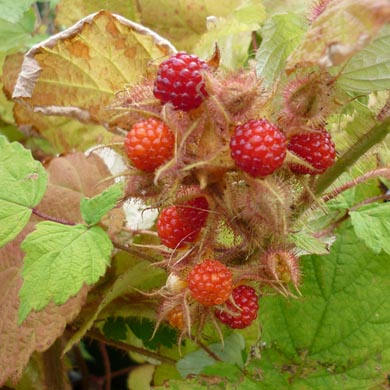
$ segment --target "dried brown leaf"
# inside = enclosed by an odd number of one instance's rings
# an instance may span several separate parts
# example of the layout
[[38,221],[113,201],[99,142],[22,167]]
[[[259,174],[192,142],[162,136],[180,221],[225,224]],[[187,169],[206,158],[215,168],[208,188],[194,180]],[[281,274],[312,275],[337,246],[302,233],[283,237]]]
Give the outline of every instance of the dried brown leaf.
[[78,294],[63,305],[57,306],[51,303],[43,310],[37,313],[33,311],[21,326],[17,325],[19,302],[18,293],[23,281],[21,275],[22,260],[24,255],[20,248],[20,244],[28,233],[33,230],[34,223],[30,222],[14,241],[0,249],[0,368],[0,387],[9,379],[13,384],[18,381],[31,355],[35,351],[41,352],[47,350],[64,331],[66,324],[70,322],[76,317],[85,301],[87,293],[87,287],[83,288]]

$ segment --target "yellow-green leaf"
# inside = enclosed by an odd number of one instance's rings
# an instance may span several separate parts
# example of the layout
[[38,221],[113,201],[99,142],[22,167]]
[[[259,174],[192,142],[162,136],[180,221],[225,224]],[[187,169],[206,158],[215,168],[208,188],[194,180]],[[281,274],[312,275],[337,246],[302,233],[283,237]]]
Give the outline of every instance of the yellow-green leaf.
[[343,63],[371,42],[376,36],[381,26],[390,20],[390,3],[386,0],[341,0],[330,2],[326,9],[316,18],[307,32],[302,42],[290,56],[287,65],[287,71],[292,72],[298,68],[318,65],[324,67],[336,66]]
[[114,208],[117,203],[123,196],[124,189],[122,183],[117,183],[106,189],[106,190],[92,198],[88,198],[88,197],[81,199],[80,207],[82,215],[84,220],[88,225],[92,225],[98,223],[105,214]]
[[19,312],[19,323],[23,321],[32,310],[40,311],[52,301],[57,305],[63,304],[72,296],[77,294],[81,289],[84,283],[90,285],[96,282],[104,274],[109,263],[113,246],[107,235],[102,228],[95,226],[89,229],[82,225],[69,226],[51,222],[42,222],[36,225],[36,230],[29,234],[23,242],[21,247],[26,253],[22,272],[23,278],[23,285],[19,293],[21,301]]
[[105,0],[103,5],[101,1],[93,0],[60,0],[57,5],[55,18],[56,24],[68,27],[75,23],[79,20],[88,15],[99,11],[103,8],[108,11],[113,12],[131,20],[138,22],[139,20],[139,13],[138,15],[136,0]]
[[174,47],[167,41],[151,31],[120,16],[105,11],[101,11],[85,18],[76,24],[30,49],[25,56],[21,72],[14,90],[13,97],[38,112],[48,115],[57,115],[75,118],[83,122],[106,124],[112,116],[108,108],[116,92],[123,89],[125,85],[140,82],[145,76],[151,61],[160,59],[175,51]]
[[47,182],[47,174],[40,162],[33,159],[31,152],[23,148],[21,144],[15,142],[9,143],[4,136],[0,136],[0,180],[1,184],[0,189],[0,247],[13,239],[22,230],[29,220],[32,212],[32,208],[38,205],[42,198],[46,190]]
[[[263,8],[260,3],[256,4],[248,4],[244,7],[240,7],[227,17],[218,17],[212,16],[207,19],[207,25],[208,31],[201,36],[198,42],[193,49],[193,52],[204,58],[209,58],[213,50],[216,43],[221,51],[221,64],[226,67],[233,69],[243,65],[247,59],[248,55],[248,48],[252,39],[251,32],[258,29],[265,16],[264,6]],[[252,0],[250,3],[254,3]]]
[[[226,18],[230,17],[242,23],[245,23],[254,19],[249,18],[248,13],[255,17],[261,19],[263,15],[255,15],[259,8],[263,9],[260,1],[246,0],[227,0],[221,1],[199,0],[163,0],[160,7],[156,7],[156,0],[138,0],[141,16],[141,21],[144,25],[149,27],[170,40],[178,49],[192,52],[194,47],[198,44],[203,34],[207,33],[207,18],[211,16],[218,18]],[[213,53],[211,48],[209,54]]]

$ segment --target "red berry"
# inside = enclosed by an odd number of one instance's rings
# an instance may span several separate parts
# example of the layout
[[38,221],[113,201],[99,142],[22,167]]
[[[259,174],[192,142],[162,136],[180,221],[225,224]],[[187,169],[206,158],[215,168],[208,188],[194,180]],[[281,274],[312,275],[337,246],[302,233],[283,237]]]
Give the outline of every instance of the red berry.
[[204,306],[210,306],[222,304],[227,300],[231,293],[232,289],[232,273],[225,265],[216,260],[207,259],[193,267],[188,276],[187,279],[189,289],[194,299]]
[[207,63],[194,55],[190,55],[184,52],[179,52],[160,64],[158,70],[153,92],[155,97],[163,103],[171,102],[175,108],[187,111],[198,107],[207,95],[203,78],[202,72],[209,69]]
[[278,127],[271,123],[266,119],[251,120],[242,125],[236,126],[235,130],[230,142],[231,155],[235,162],[236,166],[254,177],[266,176],[271,174],[282,165],[286,155],[286,139],[284,135]]
[[168,126],[156,119],[151,118],[146,120],[136,123],[127,134],[124,143],[125,151],[135,167],[143,171],[152,172],[173,156],[175,139],[174,135]]
[[[234,329],[241,329],[249,326],[257,316],[258,306],[258,297],[255,290],[251,287],[245,285],[241,285],[233,289],[232,295],[235,305],[231,302],[227,300],[226,305],[229,311],[220,310],[216,310],[215,314],[218,319],[223,323]],[[237,305],[241,310],[236,307]]]
[[297,163],[290,163],[289,167],[291,171],[297,174],[307,174],[314,175],[323,173],[334,163],[336,155],[335,146],[329,133],[324,128],[317,132],[309,132],[297,134],[291,138],[287,147],[293,153],[304,160],[311,165],[313,169]]
[[200,231],[205,224],[208,214],[208,200],[202,196],[190,200],[180,205],[170,206],[162,210],[157,221],[157,231],[162,243],[170,248],[175,249],[184,247],[186,243],[194,242],[197,238]]
[[208,208],[209,208],[207,199],[203,195],[189,200],[186,202],[178,206],[178,210],[181,217],[184,220],[193,227],[202,228],[206,221],[208,214]]

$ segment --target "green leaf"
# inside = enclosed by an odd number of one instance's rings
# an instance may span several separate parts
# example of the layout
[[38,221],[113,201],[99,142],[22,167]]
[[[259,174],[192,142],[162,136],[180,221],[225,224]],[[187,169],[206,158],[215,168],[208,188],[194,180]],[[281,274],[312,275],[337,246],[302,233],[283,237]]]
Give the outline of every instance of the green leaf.
[[13,239],[24,227],[27,223],[32,213],[31,209],[37,205],[41,200],[45,192],[47,184],[47,175],[40,162],[34,160],[30,152],[23,148],[21,144],[15,142],[10,144],[4,136],[0,136],[0,199],[0,247]]
[[243,1],[236,9],[232,10],[230,14],[223,17],[212,16],[207,18],[207,25],[208,31],[202,35],[194,47],[192,51],[201,57],[208,58],[217,43],[221,53],[221,65],[235,70],[239,65],[243,65],[247,59],[248,55],[247,49],[251,41],[251,32],[257,30],[265,18],[265,9],[261,2],[254,0]]
[[23,14],[21,18],[14,22],[6,20],[0,19],[0,51],[16,51],[22,48],[26,47],[34,42],[31,34],[34,30],[35,24],[35,13],[31,10]]
[[375,204],[362,207],[356,211],[350,212],[351,220],[356,233],[359,238],[364,241],[367,246],[375,253],[380,253],[382,249],[384,251],[390,255],[390,203]]
[[[165,383],[164,385],[153,388],[156,390],[210,390],[210,387],[206,384],[204,385],[197,383],[197,379],[190,379],[185,381],[177,380],[169,381],[169,383]],[[215,389],[215,385],[214,383],[214,387]]]
[[281,296],[263,296],[260,313],[262,326],[262,336],[261,345],[265,346],[261,352],[261,360],[254,361],[254,367],[260,368],[264,379],[259,389],[310,389],[323,390],[336,389],[351,390],[380,388],[380,384],[386,377],[390,363],[390,302],[388,298],[390,291],[389,277],[390,271],[390,256],[383,252],[378,255],[374,254],[355,233],[350,223],[345,223],[338,232],[338,237],[328,256],[305,256],[301,258],[302,270],[304,277],[303,284],[301,288],[302,298],[289,300]]
[[[218,356],[222,361],[242,367],[244,363],[242,353],[245,347],[245,339],[238,333],[233,333],[224,339],[224,345],[217,343],[208,345],[208,348]],[[216,362],[213,358],[202,349],[188,354],[182,359],[177,362],[177,368],[182,377],[184,378],[192,374],[196,375],[201,373],[206,367],[214,365]]]
[[285,66],[286,61],[289,55],[299,43],[304,33],[302,18],[294,14],[290,13],[288,14],[278,14],[267,20],[261,30],[262,42],[256,55],[256,69],[258,76],[262,78],[266,86],[269,86],[276,82]]
[[82,216],[85,222],[89,225],[93,225],[99,222],[102,217],[108,212],[115,207],[116,203],[120,200],[123,195],[123,186],[120,182],[111,186],[107,189],[98,195],[92,198],[85,198],[81,199],[80,206]]
[[146,348],[153,349],[157,349],[159,345],[163,345],[169,348],[176,344],[177,338],[177,334],[176,330],[168,326],[161,324],[153,338],[152,337],[155,327],[155,323],[146,318],[132,317],[128,319],[127,323],[129,327],[136,337],[142,340]]
[[127,388],[130,390],[151,390],[151,385],[156,367],[155,365],[149,364],[144,364],[136,367],[130,371],[127,381]]
[[289,236],[292,241],[296,247],[300,249],[299,255],[306,254],[329,254],[329,248],[333,240],[325,241],[321,240],[315,237],[307,231],[298,231],[300,232],[290,234]]
[[[207,19],[211,16],[216,18],[229,19],[235,19],[243,24],[256,20],[263,19],[264,13],[264,8],[261,1],[257,0],[227,0],[221,1],[199,0],[163,0],[162,7],[156,7],[156,0],[142,0],[137,2],[137,7],[140,12],[142,24],[152,29],[162,36],[171,41],[177,49],[192,52],[194,48],[202,37],[203,34],[207,34]],[[212,53],[214,46],[213,43],[209,51],[207,57]],[[164,17],[161,17],[162,8]]]
[[232,382],[238,382],[240,378],[243,374],[241,370],[238,366],[229,363],[223,362],[217,362],[210,366],[205,367],[202,373],[206,375],[215,377],[216,376],[225,378]]
[[116,318],[110,317],[105,322],[103,327],[103,331],[105,336],[111,339],[118,340],[126,340],[127,334],[127,330],[128,330],[125,319],[121,317]]
[[79,291],[84,283],[90,285],[96,282],[105,273],[113,247],[111,242],[104,230],[99,227],[88,228],[82,225],[69,226],[51,222],[43,222],[36,225],[36,230],[27,236],[20,247],[26,252],[22,274],[24,281],[19,294],[21,301],[19,312],[19,322],[22,322],[33,309],[39,311],[51,301],[58,305],[62,304]]
[[242,23],[232,18],[226,19],[221,17],[219,18],[210,18],[207,23],[209,27],[208,31],[202,35],[198,42],[193,48],[193,52],[199,56],[207,59],[213,51],[216,42],[221,52],[221,65],[227,68],[232,69],[242,66],[247,58],[247,49],[251,40],[251,31],[256,30],[257,27]]
[[150,349],[155,350],[162,345],[170,348],[176,344],[177,340],[177,331],[168,325],[161,324],[153,336],[156,323],[145,317],[131,317],[127,318],[119,317],[114,319],[110,317],[105,323],[103,328],[104,334],[108,337],[118,340],[126,340],[128,328],[130,329],[134,335],[142,341],[144,346]]
[[378,91],[390,89],[390,28],[386,26],[378,38],[365,48],[354,56],[351,59],[344,68],[341,76],[338,80],[338,84],[348,91],[362,93],[369,93],[373,91]]
[[[160,287],[166,278],[166,274],[161,268],[153,267],[150,262],[141,260],[136,257],[126,256],[127,270],[122,270],[117,278],[109,288],[104,293],[99,306],[90,312],[84,319],[78,330],[70,339],[63,352],[65,353],[70,350],[73,345],[79,341],[92,326],[100,315],[102,319],[111,316],[120,316],[124,317],[131,316],[149,317],[154,318],[155,314],[155,308],[149,304],[137,304],[137,299],[127,305],[113,305],[113,301],[117,298],[123,296],[132,296],[137,295],[137,290],[141,289],[144,291]],[[116,255],[117,258],[121,253]],[[103,313],[104,309],[107,312]]]
[[137,9],[137,1],[133,0],[104,0],[104,3],[96,0],[56,0],[58,4],[55,11],[55,20],[56,24],[69,27],[74,24],[87,15],[97,12],[103,8],[108,11],[115,13],[135,22],[139,22],[139,17]]
[[11,23],[17,23],[21,19],[23,15],[31,6],[36,0],[15,0],[11,1],[7,0],[0,0],[0,18],[7,21]]

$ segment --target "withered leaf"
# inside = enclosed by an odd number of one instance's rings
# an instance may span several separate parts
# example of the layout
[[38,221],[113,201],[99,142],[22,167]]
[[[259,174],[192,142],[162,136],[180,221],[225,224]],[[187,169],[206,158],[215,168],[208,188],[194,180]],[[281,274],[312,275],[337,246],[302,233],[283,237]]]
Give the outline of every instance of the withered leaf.
[[116,92],[123,89],[126,84],[135,84],[144,78],[151,61],[159,59],[175,51],[174,47],[166,40],[142,26],[107,11],[100,11],[81,20],[71,27],[53,36],[30,49],[25,56],[22,69],[13,92],[13,97],[34,111],[49,115],[57,115],[71,117],[86,123],[93,123],[107,126],[111,115],[108,108]]

